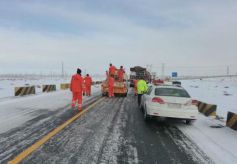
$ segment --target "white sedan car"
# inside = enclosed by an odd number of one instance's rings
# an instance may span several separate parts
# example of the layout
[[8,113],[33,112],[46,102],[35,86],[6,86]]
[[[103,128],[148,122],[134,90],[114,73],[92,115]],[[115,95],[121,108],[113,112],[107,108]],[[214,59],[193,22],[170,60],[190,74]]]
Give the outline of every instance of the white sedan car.
[[197,101],[192,99],[186,90],[180,86],[170,85],[157,85],[159,86],[151,85],[153,86],[149,86],[148,92],[142,96],[142,99],[140,108],[143,109],[144,115],[144,119],[147,120],[151,117],[153,116],[162,117],[177,118],[185,120],[188,125],[192,120],[196,120],[198,114]]

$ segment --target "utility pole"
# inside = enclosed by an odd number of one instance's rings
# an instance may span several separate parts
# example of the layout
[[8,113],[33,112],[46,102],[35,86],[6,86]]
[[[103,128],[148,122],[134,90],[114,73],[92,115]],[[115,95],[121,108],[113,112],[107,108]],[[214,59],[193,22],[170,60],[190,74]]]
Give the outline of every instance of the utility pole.
[[152,69],[152,65],[146,65],[147,71],[151,73]]
[[165,74],[165,63],[162,63],[162,78],[164,78]]
[[61,74],[63,79],[64,77],[64,62],[62,62],[62,73]]
[[227,66],[227,75],[229,75],[229,66]]

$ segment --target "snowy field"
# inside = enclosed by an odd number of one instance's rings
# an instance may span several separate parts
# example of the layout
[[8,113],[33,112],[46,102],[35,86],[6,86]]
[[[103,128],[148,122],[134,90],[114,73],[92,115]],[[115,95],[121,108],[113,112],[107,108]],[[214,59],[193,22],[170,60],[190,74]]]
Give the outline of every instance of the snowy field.
[[221,78],[205,79],[199,80],[201,79],[195,80],[184,80],[182,81],[182,85],[190,94],[192,98],[211,104],[216,104],[217,106],[217,115],[221,116],[225,118],[227,117],[227,112],[230,111],[232,112],[237,113],[237,77],[233,77],[231,78]]
[[[38,94],[42,93],[42,85],[49,85],[51,84],[56,85],[56,89],[59,90],[60,90],[60,84],[65,83],[69,83],[71,79],[69,78],[71,77],[65,78],[40,78],[34,77],[36,78],[28,78],[24,79],[20,78],[0,78],[0,99],[5,98],[14,97],[14,88],[16,87],[35,86],[36,88],[36,94]],[[93,77],[92,76],[93,81],[99,81],[103,80],[103,78]]]
[[69,83],[70,79],[51,78],[34,78],[28,79],[12,78],[6,79],[8,78],[4,78],[0,79],[0,98],[14,97],[14,88],[17,87],[34,86],[36,86],[36,92],[37,94],[42,92],[42,85],[47,85],[52,84],[56,85],[57,90],[61,89],[60,88],[60,84],[63,83]]
[[[237,164],[237,154],[236,150],[237,144],[236,138],[237,136],[237,132],[225,126],[225,122],[206,117],[201,114],[200,113],[198,119],[190,126],[186,126],[182,124],[178,125],[178,128],[186,135],[197,144],[197,146],[203,150],[216,164]],[[225,118],[226,119],[228,110],[229,111],[237,113],[237,78],[222,78],[195,80],[183,80],[182,83],[183,87],[190,93],[193,98],[204,102],[217,105],[217,114]]]

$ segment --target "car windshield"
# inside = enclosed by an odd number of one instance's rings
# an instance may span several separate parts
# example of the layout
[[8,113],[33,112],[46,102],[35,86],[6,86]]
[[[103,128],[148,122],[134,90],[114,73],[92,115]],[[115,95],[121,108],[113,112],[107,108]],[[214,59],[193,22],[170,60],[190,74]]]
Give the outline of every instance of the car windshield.
[[168,88],[156,88],[155,91],[155,95],[160,96],[166,96],[177,97],[181,97],[190,98],[190,96],[186,91],[182,89]]

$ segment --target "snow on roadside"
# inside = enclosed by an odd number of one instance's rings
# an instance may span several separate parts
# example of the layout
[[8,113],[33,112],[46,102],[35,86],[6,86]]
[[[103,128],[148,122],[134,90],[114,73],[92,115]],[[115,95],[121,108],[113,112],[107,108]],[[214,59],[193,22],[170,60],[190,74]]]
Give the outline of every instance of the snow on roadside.
[[201,79],[195,80],[182,80],[182,85],[190,94],[194,99],[208,103],[217,105],[217,114],[225,118],[227,117],[227,112],[230,111],[236,113],[237,113],[237,80],[236,76],[231,78],[221,78],[205,79],[199,80]]
[[[216,164],[221,164],[225,163],[232,164],[237,164],[237,154],[236,150],[237,144],[236,137],[237,139],[237,132],[225,126],[225,122],[206,117],[201,114],[199,114],[197,121],[194,122],[193,125],[188,126],[183,124],[179,124],[177,125],[180,130],[193,141],[197,144],[197,146],[203,150]],[[236,76],[231,78],[218,78],[208,79],[186,80],[182,80],[182,86],[188,91],[192,98],[211,104],[217,104],[217,114],[225,118],[226,119],[228,110],[232,112],[237,113],[237,80]]]
[[[56,89],[59,90],[60,90],[60,84],[64,83],[68,83],[70,82],[70,78],[55,78],[57,77],[51,78],[40,78],[34,77],[36,78],[31,77],[33,78],[28,78],[24,79],[20,78],[0,78],[0,99],[5,98],[13,97],[14,95],[14,88],[17,87],[35,86],[36,88],[36,94],[42,93],[42,85],[49,85],[51,84],[56,85]],[[103,80],[102,78],[92,77],[93,81],[99,81]]]
[[36,87],[36,93],[41,93],[42,91],[42,85],[47,85],[52,84],[56,85],[57,90],[61,89],[60,88],[60,84],[63,83],[69,83],[69,79],[64,79],[56,78],[52,79],[50,78],[32,79],[17,79],[12,78],[14,79],[0,79],[0,98],[3,98],[10,97],[14,96],[14,88],[17,87],[34,86]]
[[[201,114],[199,114],[198,120],[191,125],[190,126],[183,124],[178,124],[177,127],[187,136],[193,141],[197,144],[197,146],[203,150],[216,164],[221,164],[225,163],[232,164],[236,164],[237,162],[237,154],[236,150],[237,144],[236,137],[237,139],[237,132],[230,129],[230,128],[224,126],[222,125],[224,124],[217,120],[206,117]],[[217,126],[217,127],[217,128],[212,128],[212,126]],[[218,126],[220,126],[220,128],[219,129]]]

